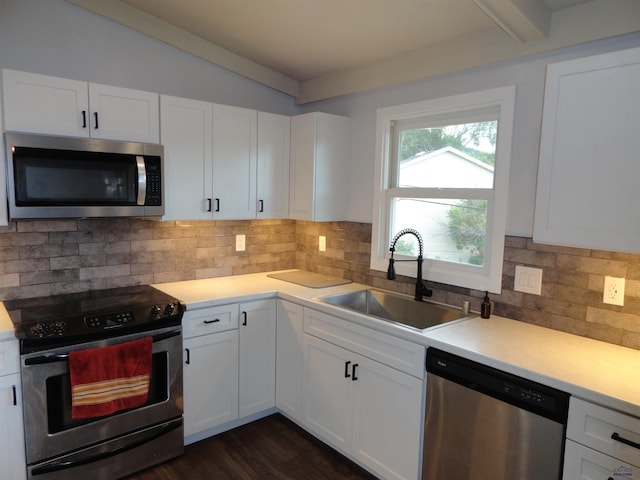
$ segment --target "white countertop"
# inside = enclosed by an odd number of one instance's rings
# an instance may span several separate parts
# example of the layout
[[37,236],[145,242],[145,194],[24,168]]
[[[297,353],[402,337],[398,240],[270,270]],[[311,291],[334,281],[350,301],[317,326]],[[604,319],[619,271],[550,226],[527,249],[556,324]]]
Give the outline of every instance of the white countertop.
[[[252,274],[153,285],[183,301],[188,310],[223,304],[278,297],[310,307],[324,310],[339,317],[427,346],[433,346],[470,359],[562,390],[581,398],[640,417],[640,351],[496,316],[489,319],[475,318],[450,323],[421,332],[353,312],[319,301],[318,297],[371,287],[354,283],[324,288],[310,288],[267,277],[267,273]],[[0,304],[0,340],[13,337],[13,328],[5,309]]]

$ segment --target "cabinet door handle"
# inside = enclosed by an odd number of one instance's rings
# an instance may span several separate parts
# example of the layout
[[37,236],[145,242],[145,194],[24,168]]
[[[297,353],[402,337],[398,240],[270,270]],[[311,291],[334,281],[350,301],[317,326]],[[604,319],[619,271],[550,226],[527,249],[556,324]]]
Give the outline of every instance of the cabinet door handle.
[[359,365],[359,364],[355,363],[357,364],[353,364],[352,369],[352,381],[357,381],[358,379],[357,375],[356,374],[356,370]]
[[212,199],[210,198],[209,198],[206,199],[207,205],[206,211],[208,212],[211,212],[212,210]]
[[205,319],[203,323],[207,324],[211,324],[215,323],[220,322],[220,320],[219,318],[215,318],[217,319],[206,320]]
[[190,349],[188,348],[185,349],[187,357],[185,362],[188,366],[190,363]]
[[243,320],[242,325],[245,326],[247,325],[247,313],[248,312],[244,311],[242,312],[243,318]]
[[83,121],[82,128],[86,128],[87,126],[86,110],[83,110],[82,113],[82,119]]
[[220,211],[220,199],[218,198],[215,199],[216,203],[216,207],[215,211],[218,212]]
[[12,386],[13,398],[13,405],[16,406],[17,406],[17,390],[15,385]]
[[98,129],[99,128],[98,113],[99,112],[94,112],[94,121],[95,119],[94,125],[94,129]]
[[350,361],[346,361],[345,364],[345,370],[344,374],[345,378],[350,378],[350,376],[351,376],[349,371],[349,367],[351,363]]
[[638,449],[640,449],[640,443],[638,443],[620,436],[617,432],[615,432],[611,435],[611,439],[632,447]]
[[262,213],[264,212],[264,202],[263,200],[259,200],[259,212]]

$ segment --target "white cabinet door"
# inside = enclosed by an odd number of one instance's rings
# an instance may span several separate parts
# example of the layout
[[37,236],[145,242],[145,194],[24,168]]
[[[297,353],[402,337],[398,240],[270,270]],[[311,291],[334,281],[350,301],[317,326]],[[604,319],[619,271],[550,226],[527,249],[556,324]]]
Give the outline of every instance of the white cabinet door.
[[6,131],[14,131],[82,137],[89,137],[89,123],[88,84],[84,82],[4,69],[3,74],[3,88],[5,127]]
[[349,129],[349,122],[348,118],[317,112],[292,117],[291,122],[290,195],[289,215],[291,219],[321,221],[337,221],[346,219],[345,205],[347,200],[349,153],[348,141]]
[[7,130],[25,132],[153,143],[159,143],[159,111],[158,94],[154,93],[54,77],[10,70],[3,70],[3,95],[5,103],[4,110]]
[[275,405],[276,315],[276,300],[270,299],[244,303],[240,304],[239,347],[239,414],[240,418],[268,409]]
[[109,139],[140,142],[145,143],[159,143],[159,95],[155,93],[92,83],[89,86],[89,103],[91,111],[90,120],[90,135],[94,138]]
[[564,457],[563,480],[606,480],[615,479],[640,480],[640,468],[630,464],[624,463],[617,459],[586,447],[570,440],[566,440]]
[[[0,226],[8,226],[8,218],[7,203],[4,199],[8,198],[7,197],[6,188],[6,180],[5,162],[0,161],[0,199],[3,199],[0,203]],[[4,158],[5,152],[4,135],[0,135],[0,158]],[[3,116],[0,111],[0,134],[4,132],[3,125]]]
[[286,116],[262,112],[258,112],[257,169],[257,218],[262,219],[276,218],[281,219],[288,218],[289,196],[289,169],[290,147],[290,117]]
[[330,445],[344,452],[350,452],[352,429],[353,382],[351,375],[353,364],[351,360],[353,354],[337,346],[304,333],[303,344],[304,363],[303,386],[303,423]]
[[353,435],[352,454],[356,460],[386,479],[417,479],[419,474],[422,416],[423,382],[413,377],[361,356],[354,356],[353,361],[356,365],[354,382],[353,425]]
[[17,373],[0,377],[0,446],[0,476],[7,480],[22,480],[26,478],[26,467],[23,423],[20,375]]
[[293,420],[301,421],[301,409],[303,362],[302,344],[303,334],[303,307],[290,302],[278,299],[277,308],[276,393],[276,406]]
[[252,219],[256,217],[257,119],[257,111],[243,108],[213,104],[213,219]]
[[161,139],[165,152],[164,162],[165,178],[165,220],[206,220],[212,218],[211,206],[212,196],[211,184],[212,178],[212,146],[213,112],[211,103],[163,95],[160,100],[161,104]]
[[535,242],[636,253],[640,252],[640,225],[637,206],[640,202],[640,191],[637,187],[640,170],[637,151],[637,127],[640,123],[640,48],[628,50],[548,65],[545,88],[533,237]]
[[232,330],[224,332],[196,337],[184,340],[184,436],[195,434],[238,418],[238,330]]

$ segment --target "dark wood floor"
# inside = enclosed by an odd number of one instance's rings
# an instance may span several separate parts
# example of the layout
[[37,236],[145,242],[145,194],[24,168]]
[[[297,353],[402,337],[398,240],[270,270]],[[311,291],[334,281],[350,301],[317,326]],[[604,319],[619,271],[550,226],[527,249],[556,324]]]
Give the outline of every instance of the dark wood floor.
[[185,447],[185,455],[131,476],[126,480],[172,480],[183,479],[196,480],[253,479],[338,480],[344,479],[357,480],[371,480],[376,478],[347,459],[323,444],[281,415],[276,414],[252,423]]

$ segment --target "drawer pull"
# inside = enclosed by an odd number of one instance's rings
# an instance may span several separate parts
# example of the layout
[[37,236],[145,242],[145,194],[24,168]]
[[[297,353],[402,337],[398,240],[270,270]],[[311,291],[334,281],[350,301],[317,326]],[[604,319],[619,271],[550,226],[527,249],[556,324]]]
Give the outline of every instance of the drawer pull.
[[620,436],[617,432],[615,432],[611,435],[611,439],[632,447],[638,449],[640,449],[640,443],[637,443],[633,441]]
[[209,320],[204,320],[205,325],[206,324],[210,324],[220,322],[220,319],[216,318],[217,319]]

